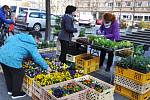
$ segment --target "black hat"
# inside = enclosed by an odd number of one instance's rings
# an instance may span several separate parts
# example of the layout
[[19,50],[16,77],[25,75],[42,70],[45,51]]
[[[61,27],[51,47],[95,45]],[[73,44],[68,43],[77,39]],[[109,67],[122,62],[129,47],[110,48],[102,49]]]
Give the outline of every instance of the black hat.
[[2,5],[2,9],[10,9],[8,5],[4,5],[3,7]]
[[74,6],[68,5],[66,8],[65,14],[73,14],[71,13],[76,11],[76,7]]

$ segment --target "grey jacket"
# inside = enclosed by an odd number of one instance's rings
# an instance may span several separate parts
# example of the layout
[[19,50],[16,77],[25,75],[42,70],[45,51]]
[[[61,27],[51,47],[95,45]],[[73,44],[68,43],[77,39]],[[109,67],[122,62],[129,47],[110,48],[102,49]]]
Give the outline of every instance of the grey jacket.
[[73,37],[73,33],[78,31],[76,30],[78,29],[74,28],[73,21],[73,17],[70,15],[66,14],[62,17],[61,26],[61,31],[59,35],[58,36],[59,40],[71,41],[72,37]]

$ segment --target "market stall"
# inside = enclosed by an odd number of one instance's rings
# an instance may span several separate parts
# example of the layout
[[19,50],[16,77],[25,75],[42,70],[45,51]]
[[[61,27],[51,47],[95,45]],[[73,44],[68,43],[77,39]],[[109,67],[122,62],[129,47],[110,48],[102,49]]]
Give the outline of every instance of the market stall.
[[[72,51],[69,55],[68,53],[66,58],[68,62],[65,64],[58,61],[56,54],[56,50],[54,45],[47,42],[43,42],[38,45],[39,51],[49,66],[52,71],[47,71],[43,69],[30,58],[26,59],[23,64],[24,69],[26,74],[24,80],[22,88],[28,95],[32,97],[32,100],[114,100],[113,96],[115,91],[120,94],[128,97],[134,100],[147,100],[150,96],[150,80],[149,82],[150,77],[149,60],[145,59],[144,57],[138,56],[138,49],[136,53],[132,43],[128,41],[122,41],[116,42],[107,40],[104,37],[91,35],[90,36],[77,38],[72,40],[73,44],[75,44],[75,50],[72,45]],[[117,61],[117,65],[116,69],[115,74],[114,86],[103,81],[88,74],[95,71],[99,70],[99,61],[101,58],[92,51],[100,51],[104,49],[108,52],[114,52],[114,55],[124,57],[119,61]],[[78,51],[79,52],[74,54],[76,55],[72,55],[74,51]],[[88,52],[88,47],[90,48],[90,52]],[[81,48],[76,48],[76,46],[79,47]]]

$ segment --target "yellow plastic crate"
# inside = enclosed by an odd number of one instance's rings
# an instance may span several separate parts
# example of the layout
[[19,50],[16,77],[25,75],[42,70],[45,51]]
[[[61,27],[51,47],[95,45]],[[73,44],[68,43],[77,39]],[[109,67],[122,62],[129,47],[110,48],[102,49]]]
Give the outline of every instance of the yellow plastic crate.
[[35,81],[33,83],[32,94],[36,95],[35,96],[41,100],[43,100],[43,87]]
[[90,72],[93,72],[99,69],[99,64],[96,65],[91,67],[90,68]]
[[25,75],[24,78],[23,84],[22,88],[24,92],[30,96],[32,96],[32,92],[33,86],[32,87],[33,83],[33,78],[28,77],[30,76]]
[[127,97],[131,100],[148,100],[150,96],[150,91],[146,92],[148,93],[143,94],[139,94],[130,90],[119,85],[116,85],[115,89],[115,93],[116,92],[122,95]]
[[91,73],[90,68],[84,68],[84,72],[83,70],[84,74],[86,74]]
[[120,67],[117,66],[116,69],[116,73],[115,71],[116,75],[118,75],[123,76],[132,80],[140,84],[146,84],[150,83],[150,72],[146,74],[130,69],[127,69]]
[[80,55],[75,55],[67,54],[66,56],[66,60],[71,62],[75,62],[75,59]]
[[33,84],[33,82],[34,78],[30,78],[29,76],[25,75],[24,80],[24,81],[28,82],[26,83],[32,86]]
[[40,100],[36,95],[32,94],[32,100]]
[[23,83],[22,89],[28,96],[32,97],[32,87],[31,87],[27,89],[27,88]]
[[90,54],[82,54],[78,56],[77,56],[75,60],[75,62],[77,66],[81,66],[84,67],[89,68],[93,66],[99,65],[99,57],[97,56],[92,56],[92,58],[87,60],[86,60],[82,57],[86,56],[90,56]]
[[80,72],[84,74],[88,74],[95,71],[99,69],[99,65],[94,65],[96,66],[92,66],[87,68],[88,67],[77,66],[79,70],[80,69],[82,70]]
[[28,77],[30,76],[25,75],[23,83],[23,87],[25,87],[28,91],[32,92],[33,79],[33,78]]
[[140,94],[144,94],[148,92],[149,90],[150,92],[150,83],[141,85],[141,84],[136,83],[138,82],[134,82],[134,81],[124,77],[123,76],[115,75],[114,83],[124,87],[131,90]]

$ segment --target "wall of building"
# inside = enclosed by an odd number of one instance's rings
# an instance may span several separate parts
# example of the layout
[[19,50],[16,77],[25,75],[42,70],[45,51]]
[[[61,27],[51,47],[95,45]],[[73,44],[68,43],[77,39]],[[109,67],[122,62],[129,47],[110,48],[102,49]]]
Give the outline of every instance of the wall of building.
[[101,14],[98,13],[111,12],[117,15],[120,15],[120,13],[124,13],[128,14],[129,13],[133,13],[137,14],[144,13],[144,14],[146,13],[150,13],[150,0],[76,0],[76,5],[78,8],[78,12],[89,11],[94,12],[92,13],[96,14],[96,18],[99,18]]
[[[51,0],[51,12],[54,14],[60,15],[64,14],[66,6],[69,5],[75,5],[75,0]],[[40,4],[40,8],[46,9],[45,8],[45,0],[38,0],[39,4]]]

